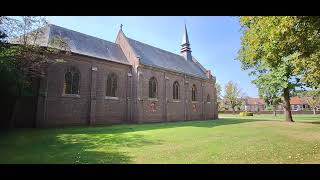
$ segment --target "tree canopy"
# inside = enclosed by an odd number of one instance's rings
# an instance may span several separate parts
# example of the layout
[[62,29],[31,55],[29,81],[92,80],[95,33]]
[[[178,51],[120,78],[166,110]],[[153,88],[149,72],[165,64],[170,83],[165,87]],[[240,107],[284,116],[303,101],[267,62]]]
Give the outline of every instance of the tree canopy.
[[286,121],[293,121],[291,116],[290,107],[290,93],[297,87],[305,86],[312,87],[320,87],[320,18],[317,16],[313,17],[305,16],[268,16],[264,17],[256,16],[241,16],[240,21],[241,28],[243,35],[241,38],[241,47],[239,51],[237,59],[242,63],[242,69],[247,70],[251,70],[250,75],[257,77],[253,82],[257,85],[259,89],[263,89],[270,93],[282,95],[284,100],[284,106],[286,110]]
[[225,103],[231,107],[234,113],[236,107],[242,105],[242,99],[243,97],[241,89],[239,88],[237,84],[231,81],[229,81],[225,86],[225,93],[224,97]]
[[61,37],[54,37],[52,41],[49,42],[52,47],[42,47],[38,45],[37,40],[43,33],[43,27],[47,25],[46,17],[36,16],[23,16],[14,18],[10,18],[5,16],[0,16],[0,81],[1,85],[0,90],[2,98],[0,105],[12,113],[6,113],[6,115],[0,114],[5,120],[11,117],[14,110],[18,100],[23,96],[36,95],[37,91],[35,88],[31,87],[33,82],[37,81],[41,78],[45,76],[47,67],[50,63],[61,62],[55,60],[60,60],[64,54],[69,54],[70,50],[66,42]]

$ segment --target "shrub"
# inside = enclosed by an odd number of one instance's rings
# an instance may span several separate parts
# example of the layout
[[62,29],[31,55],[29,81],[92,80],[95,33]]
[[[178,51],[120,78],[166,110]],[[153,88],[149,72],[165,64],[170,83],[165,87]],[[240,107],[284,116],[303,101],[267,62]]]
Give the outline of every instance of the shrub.
[[253,116],[253,113],[251,112],[240,112],[240,116]]

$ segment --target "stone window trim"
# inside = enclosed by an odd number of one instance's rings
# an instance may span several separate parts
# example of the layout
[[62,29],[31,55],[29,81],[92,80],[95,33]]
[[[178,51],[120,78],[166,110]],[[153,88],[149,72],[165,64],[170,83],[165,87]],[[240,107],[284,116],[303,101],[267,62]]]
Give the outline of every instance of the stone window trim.
[[[67,97],[80,97],[81,78],[81,74],[78,68],[74,66],[67,66],[69,67],[65,68],[64,75],[63,87],[63,91],[62,96]],[[71,75],[69,80],[67,80],[67,74]],[[79,76],[76,82],[74,78],[76,77],[75,75]],[[66,92],[69,91],[70,91],[70,93]],[[75,88],[77,89],[74,89]]]
[[157,98],[158,88],[157,81],[155,77],[151,77],[149,80],[149,89],[148,87],[149,91],[149,95],[148,97],[152,99],[153,98]]
[[175,100],[179,100],[180,98],[180,87],[178,81],[175,81],[173,84],[173,99]]
[[156,98],[149,98],[146,100],[151,101],[158,101],[158,99]]
[[207,103],[210,103],[211,101],[210,95],[208,93],[207,98]]
[[179,103],[183,101],[179,100],[174,100],[171,102],[175,103]]
[[197,104],[199,102],[197,101],[192,101],[191,100],[192,104]]
[[192,85],[191,94],[191,100],[193,101],[197,101],[197,89],[195,84]]
[[108,75],[107,73],[106,80],[106,87],[105,96],[110,97],[117,97],[116,94],[117,94],[118,84],[118,77],[115,73],[111,72]]
[[64,94],[63,92],[62,97],[71,98],[79,98],[82,97],[78,94]]
[[105,96],[105,98],[103,99],[108,100],[120,100],[119,97]]

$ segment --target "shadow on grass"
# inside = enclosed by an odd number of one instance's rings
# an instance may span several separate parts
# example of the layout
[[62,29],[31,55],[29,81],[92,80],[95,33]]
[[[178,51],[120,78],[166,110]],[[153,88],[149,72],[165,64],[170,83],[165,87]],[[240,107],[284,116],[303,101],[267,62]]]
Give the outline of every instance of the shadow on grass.
[[313,124],[320,125],[320,121],[308,121],[310,122],[306,121],[305,122],[303,121],[298,121],[301,123],[306,123]]
[[133,157],[124,150],[127,148],[137,148],[148,145],[161,144],[160,141],[151,140],[142,135],[132,134],[134,135],[118,134],[89,134],[85,132],[79,133],[67,133],[71,129],[67,129],[63,132],[51,131],[48,129],[47,131],[39,130],[30,131],[21,132],[19,131],[12,134],[4,139],[0,139],[0,145],[1,147],[0,152],[2,155],[0,158],[0,163],[4,164],[17,163],[32,163],[53,164],[57,163],[68,164],[93,164],[91,163],[116,164],[131,163]]
[[0,138],[0,152],[0,163],[87,163],[110,163],[114,164],[129,163],[133,162],[133,158],[126,150],[133,148],[140,148],[144,146],[163,144],[162,140],[149,139],[147,135],[128,132],[134,132],[185,127],[194,127],[211,128],[219,126],[254,122],[261,121],[277,121],[279,120],[259,119],[254,119],[246,118],[242,119],[235,117],[229,117],[217,120],[173,122],[161,123],[139,124],[130,124],[107,126],[98,126],[90,127],[86,126],[50,129],[36,129],[16,130]]
[[64,131],[67,129],[66,133],[71,134],[85,133],[86,134],[117,134],[133,132],[153,130],[172,128],[187,127],[198,127],[211,128],[223,125],[228,125],[244,123],[259,121],[272,121],[272,120],[250,119],[225,118],[221,118],[223,119],[213,120],[184,121],[172,122],[153,123],[135,124],[127,124],[107,126],[103,126],[99,125],[100,126],[87,127],[89,126],[73,127],[62,128],[54,129],[58,132],[60,131]]

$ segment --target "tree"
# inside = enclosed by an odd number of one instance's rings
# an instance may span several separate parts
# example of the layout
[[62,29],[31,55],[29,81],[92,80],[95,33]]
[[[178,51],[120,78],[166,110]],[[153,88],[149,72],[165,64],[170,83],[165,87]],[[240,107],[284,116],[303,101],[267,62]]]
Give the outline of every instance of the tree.
[[320,25],[320,17],[273,16],[261,17],[257,16],[253,17],[246,17],[242,16],[240,19],[240,24],[242,28],[243,35],[241,38],[241,47],[239,51],[237,59],[242,63],[242,69],[247,70],[251,70],[250,75],[256,76],[254,83],[258,86],[265,88],[268,90],[275,88],[273,93],[280,94],[283,98],[286,121],[293,122],[290,107],[290,95],[296,87],[306,86],[315,87],[319,87],[320,83],[320,35],[319,31]]
[[218,110],[221,110],[221,105],[222,101],[221,94],[221,87],[219,83],[218,85],[217,81],[215,85],[216,89],[217,99]]
[[318,90],[308,90],[310,91],[306,91],[301,94],[301,98],[308,103],[308,105],[312,108],[314,116],[316,113],[316,107],[320,105],[320,91]]
[[241,105],[242,103],[241,90],[235,82],[229,81],[225,86],[225,93],[224,97],[225,103],[231,107],[233,111],[233,113],[235,113],[235,109],[236,107]]
[[2,34],[0,44],[0,80],[1,86],[0,90],[3,97],[1,103],[4,107],[9,108],[7,118],[12,119],[17,102],[24,96],[28,94],[34,94],[38,92],[33,92],[32,83],[40,78],[45,76],[46,68],[51,63],[60,62],[62,61],[55,61],[59,59],[65,54],[69,54],[70,50],[66,42],[60,37],[53,37],[49,43],[49,47],[44,47],[39,45],[39,39],[44,35],[44,28],[47,24],[46,18],[39,16],[24,16],[17,18],[11,18],[4,16],[0,16],[0,31]]
[[278,88],[273,86],[267,85],[267,87],[265,87],[264,88],[263,83],[259,83],[260,86],[258,87],[260,99],[261,97],[268,106],[272,106],[273,114],[275,117],[276,115],[276,111],[277,107],[282,101],[279,89]]

